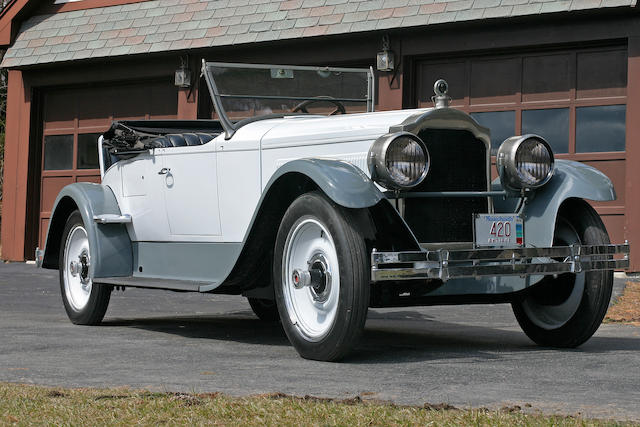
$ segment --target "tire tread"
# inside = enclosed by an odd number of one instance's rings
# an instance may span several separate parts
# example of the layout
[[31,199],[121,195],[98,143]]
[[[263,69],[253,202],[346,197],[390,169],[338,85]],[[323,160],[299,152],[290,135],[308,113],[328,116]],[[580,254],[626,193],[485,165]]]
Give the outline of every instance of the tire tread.
[[59,278],[62,298],[65,309],[71,322],[78,325],[85,325],[92,326],[99,325],[102,321],[106,313],[110,300],[112,289],[110,285],[93,282],[91,293],[87,305],[82,311],[77,311],[67,302],[64,284],[64,263],[65,247],[67,237],[71,229],[74,225],[81,224],[86,228],[79,211],[75,210],[69,215],[63,232],[59,254]]
[[[517,320],[521,327],[528,337],[538,344],[544,346],[562,348],[574,348],[586,342],[597,330],[601,324],[606,314],[611,296],[613,284],[613,271],[592,271],[585,273],[585,289],[579,306],[572,318],[559,328],[548,330],[539,327],[530,320],[522,306],[521,300],[512,302],[512,307]],[[592,207],[582,200],[570,200],[563,205],[559,213],[561,217],[567,220],[576,227],[583,244],[609,244],[610,240],[605,227],[600,217]]]
[[[370,286],[367,249],[364,239],[357,227],[356,211],[344,208],[334,203],[318,191],[302,194],[290,205],[281,223],[274,253],[274,283],[277,303],[282,324],[289,339],[301,356],[310,359],[326,361],[336,361],[342,359],[352,351],[362,335],[368,310]],[[280,282],[284,241],[290,221],[302,212],[316,216],[320,210],[328,214],[329,222],[326,226],[339,234],[333,236],[336,249],[340,253],[339,247],[344,243],[345,264],[340,267],[341,297],[344,284],[353,285],[353,292],[347,293],[352,300],[340,302],[337,317],[343,315],[342,319],[336,321],[327,337],[318,342],[311,343],[300,336],[291,323],[284,304]],[[351,308],[341,313],[341,307]]]

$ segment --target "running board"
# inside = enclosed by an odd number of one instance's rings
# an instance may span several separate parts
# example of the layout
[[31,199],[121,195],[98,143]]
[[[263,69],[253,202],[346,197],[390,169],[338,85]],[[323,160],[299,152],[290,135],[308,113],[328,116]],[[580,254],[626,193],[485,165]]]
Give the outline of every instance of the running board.
[[158,289],[188,292],[208,292],[218,287],[217,283],[197,281],[157,278],[139,277],[130,276],[128,277],[117,277],[95,278],[93,282],[121,286]]

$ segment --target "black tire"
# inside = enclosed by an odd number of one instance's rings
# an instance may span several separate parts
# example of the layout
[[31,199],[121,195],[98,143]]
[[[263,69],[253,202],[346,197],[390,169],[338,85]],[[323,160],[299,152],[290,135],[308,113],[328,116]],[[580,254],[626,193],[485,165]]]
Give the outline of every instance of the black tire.
[[[596,332],[606,314],[611,296],[613,283],[613,270],[584,272],[579,275],[569,273],[560,275],[556,278],[549,276],[534,286],[524,299],[511,303],[518,322],[528,337],[541,346],[564,348],[574,348],[584,343]],[[609,244],[610,240],[605,227],[596,211],[585,202],[576,200],[563,205],[559,213],[555,229],[554,246],[562,246],[572,243],[560,236],[569,234],[572,229],[581,244],[590,245]],[[572,307],[577,307],[571,316]]]
[[280,320],[277,305],[275,300],[247,297],[248,301],[255,315],[261,320],[267,322],[276,322]]
[[[96,325],[100,323],[104,317],[108,306],[112,289],[111,285],[100,284],[92,282],[90,278],[86,279],[90,284],[90,290],[88,300],[79,308],[74,301],[70,290],[68,293],[65,284],[65,274],[71,274],[66,268],[66,263],[73,260],[65,260],[67,246],[69,243],[69,237],[72,231],[79,227],[85,230],[81,214],[77,210],[72,212],[67,221],[63,232],[59,257],[59,273],[60,285],[63,303],[68,316],[72,323],[80,325]],[[88,276],[88,271],[82,271],[76,274]],[[88,259],[90,260],[90,249]]]
[[[370,273],[368,252],[363,236],[358,230],[354,211],[338,206],[318,192],[310,192],[300,196],[290,205],[281,222],[277,236],[274,254],[274,279],[276,300],[282,324],[288,339],[303,358],[325,361],[335,361],[344,357],[356,346],[364,328],[368,308],[370,288]],[[328,236],[322,230],[319,237],[330,243],[334,263],[326,262],[334,267],[338,263],[338,280],[334,280],[336,275],[327,268],[328,274],[323,276],[324,286],[303,288],[294,291],[293,280],[285,276],[283,265],[287,268],[286,251],[285,245],[296,248],[303,254],[302,245],[292,246],[287,239],[296,233],[297,227],[302,227],[311,222],[327,230]],[[320,335],[312,336],[306,332],[304,317],[297,317],[296,310],[291,308],[291,302],[294,294],[308,299],[315,310],[325,310],[323,304],[333,304],[333,320],[329,320],[323,325],[324,330]],[[305,314],[313,319],[314,310],[310,310],[311,315]],[[295,294],[299,291],[308,292],[304,294]],[[321,301],[326,296],[327,302]]]

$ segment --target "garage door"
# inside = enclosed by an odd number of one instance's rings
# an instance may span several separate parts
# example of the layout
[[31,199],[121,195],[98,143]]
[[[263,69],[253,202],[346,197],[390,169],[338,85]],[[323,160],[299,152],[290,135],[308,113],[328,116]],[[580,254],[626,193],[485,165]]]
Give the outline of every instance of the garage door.
[[417,63],[417,106],[431,106],[433,82],[438,78],[445,78],[449,83],[453,106],[469,113],[481,124],[492,129],[492,153],[496,151],[500,143],[509,136],[516,134],[538,133],[549,141],[557,158],[577,160],[596,167],[612,179],[618,195],[618,201],[593,204],[603,218],[613,242],[624,242],[625,174],[626,162],[625,137],[627,70],[627,49],[611,47],[508,55],[468,57],[443,61],[422,61]]
[[58,193],[64,186],[76,182],[100,182],[97,143],[98,136],[108,129],[113,120],[132,119],[171,119],[177,117],[177,88],[164,82],[142,84],[123,84],[108,86],[65,89],[52,89],[44,92],[42,100],[42,149],[39,227],[39,246],[43,247],[53,204]]

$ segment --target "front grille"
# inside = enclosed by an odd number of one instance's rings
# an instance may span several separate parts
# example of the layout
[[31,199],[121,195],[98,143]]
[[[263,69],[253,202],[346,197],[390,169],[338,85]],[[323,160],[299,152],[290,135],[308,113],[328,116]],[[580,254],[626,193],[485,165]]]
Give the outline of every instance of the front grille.
[[[419,137],[424,141],[429,151],[431,159],[430,171],[424,182],[411,190],[417,192],[456,191],[487,191],[487,156],[485,144],[467,131],[455,130],[425,129],[419,133]],[[405,199],[405,220],[421,243],[448,242],[473,242],[473,213],[488,213],[488,198],[417,198],[415,199]]]

